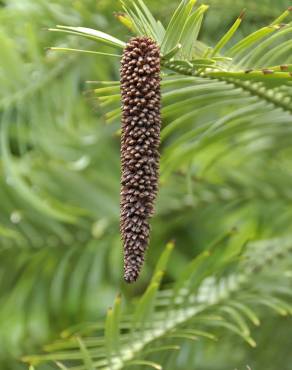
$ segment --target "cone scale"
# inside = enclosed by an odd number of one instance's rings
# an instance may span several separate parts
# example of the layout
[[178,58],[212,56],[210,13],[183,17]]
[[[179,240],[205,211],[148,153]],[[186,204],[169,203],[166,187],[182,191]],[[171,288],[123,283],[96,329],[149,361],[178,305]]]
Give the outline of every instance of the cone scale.
[[125,47],[123,54],[120,73],[121,78],[122,114],[121,157],[121,167],[122,171],[121,182],[121,201],[120,226],[124,255],[124,278],[126,282],[131,283],[137,280],[144,262],[145,254],[149,241],[150,228],[149,221],[154,212],[154,204],[158,189],[159,165],[159,154],[161,119],[160,112],[161,105],[160,82],[160,51],[158,45],[151,39],[147,37],[137,37],[130,40]]

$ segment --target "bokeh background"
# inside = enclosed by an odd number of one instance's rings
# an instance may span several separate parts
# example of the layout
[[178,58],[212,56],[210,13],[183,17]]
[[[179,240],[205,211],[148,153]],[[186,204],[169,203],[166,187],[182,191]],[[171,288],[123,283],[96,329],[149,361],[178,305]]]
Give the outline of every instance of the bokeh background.
[[[192,177],[185,185],[185,176],[178,171],[164,185],[159,196],[156,216],[153,221],[151,246],[142,278],[134,287],[128,287],[121,281],[122,257],[119,231],[119,123],[106,124],[103,111],[92,94],[88,80],[119,80],[119,61],[100,56],[55,52],[46,48],[53,46],[95,49],[96,44],[60,33],[48,32],[48,28],[59,24],[89,27],[102,30],[125,40],[131,35],[115,18],[114,13],[121,10],[120,2],[112,0],[1,0],[0,5],[0,172],[0,368],[4,370],[20,370],[28,367],[19,360],[23,354],[39,351],[42,345],[56,338],[60,331],[71,325],[101,318],[112,303],[117,292],[121,291],[129,299],[140,294],[146,287],[156,262],[167,241],[175,238],[177,246],[166,273],[166,282],[174,280],[190,259],[214,238],[236,226],[240,226],[252,235],[274,237],[291,226],[290,199],[283,195],[267,194],[254,200],[250,195],[256,193],[268,181],[264,175],[259,180],[258,188],[250,184],[229,158],[222,166],[222,170],[230,165],[234,176],[229,178],[228,189],[224,188],[224,177],[213,177],[213,182],[199,180],[193,193]],[[197,344],[196,369],[205,370],[245,369],[248,364],[252,370],[291,370],[292,320],[267,311],[262,320],[262,326],[253,333],[259,347],[251,349],[236,336],[226,333],[218,343],[211,345]],[[291,4],[285,0],[205,0],[210,6],[200,39],[213,45],[226,31],[243,8],[247,8],[246,18],[235,39],[269,23]],[[147,0],[147,4],[156,16],[166,21],[178,4],[177,0]],[[291,187],[291,176],[280,174],[286,188]],[[241,201],[229,201],[230,188]],[[99,46],[99,50],[108,50],[105,46]],[[50,365],[44,365],[44,369],[51,369]],[[275,180],[278,172],[270,177]]]

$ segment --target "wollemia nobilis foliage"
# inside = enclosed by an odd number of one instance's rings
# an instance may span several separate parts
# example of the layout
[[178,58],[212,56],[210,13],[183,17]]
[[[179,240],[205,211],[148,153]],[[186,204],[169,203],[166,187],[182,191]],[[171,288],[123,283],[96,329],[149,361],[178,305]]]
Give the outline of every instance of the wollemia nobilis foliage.
[[130,40],[124,50],[121,66],[122,123],[121,152],[122,173],[121,184],[121,215],[120,224],[124,253],[124,279],[130,283],[136,281],[138,277],[144,261],[145,251],[148,245],[150,232],[149,219],[154,213],[154,203],[158,188],[160,129],[161,125],[160,108],[160,51],[158,46],[152,39],[145,37],[137,37]]

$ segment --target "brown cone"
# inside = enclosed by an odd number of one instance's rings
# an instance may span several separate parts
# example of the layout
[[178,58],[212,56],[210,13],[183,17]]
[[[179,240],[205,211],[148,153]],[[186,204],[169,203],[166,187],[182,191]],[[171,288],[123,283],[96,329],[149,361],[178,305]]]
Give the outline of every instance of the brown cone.
[[152,39],[145,37],[138,37],[130,40],[124,50],[121,65],[122,124],[121,151],[122,176],[121,181],[121,209],[120,224],[124,253],[124,278],[129,283],[136,281],[138,277],[144,261],[145,251],[148,245],[150,232],[149,219],[154,214],[154,203],[158,188],[160,129],[161,125],[160,108],[160,51],[158,46]]

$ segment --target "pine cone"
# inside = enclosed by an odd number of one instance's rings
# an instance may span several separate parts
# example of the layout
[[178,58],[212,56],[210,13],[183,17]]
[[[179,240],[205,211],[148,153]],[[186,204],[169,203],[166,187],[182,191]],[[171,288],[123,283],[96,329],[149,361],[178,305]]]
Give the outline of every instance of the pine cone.
[[150,231],[149,220],[154,212],[154,203],[158,189],[160,129],[161,125],[160,108],[160,51],[158,46],[152,39],[145,37],[137,37],[130,40],[124,50],[121,65],[122,124],[121,151],[122,176],[121,181],[121,207],[120,226],[124,252],[124,277],[127,283],[136,282],[143,264],[145,252],[149,242],[149,235]]

